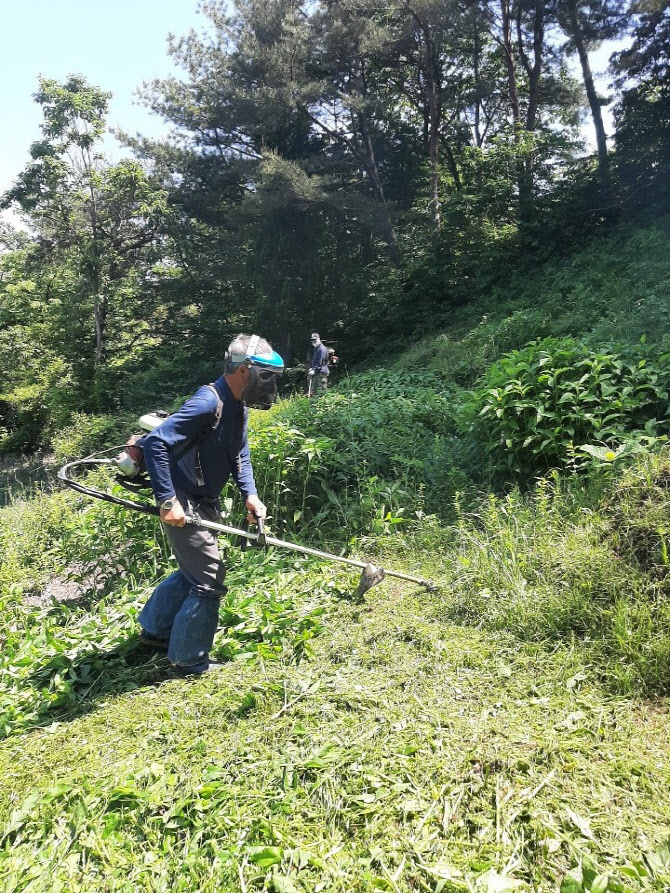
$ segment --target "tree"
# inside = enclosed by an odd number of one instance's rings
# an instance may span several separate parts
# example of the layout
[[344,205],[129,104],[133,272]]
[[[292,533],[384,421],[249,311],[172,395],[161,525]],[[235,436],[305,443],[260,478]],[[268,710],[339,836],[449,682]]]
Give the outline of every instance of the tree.
[[670,1],[663,2],[642,4],[637,8],[638,16],[630,48],[614,56],[614,66],[619,87],[623,88],[623,94],[615,110],[616,130],[617,164],[624,186],[628,188],[628,195],[637,205],[667,208],[670,202]]
[[[70,297],[73,327],[69,332],[80,350],[92,345],[87,358],[96,376],[109,358],[111,318],[114,314],[116,349],[120,349],[137,339],[137,328],[142,329],[147,310],[138,306],[129,315],[129,309],[137,295],[138,278],[146,275],[154,259],[159,256],[158,227],[166,208],[166,194],[149,179],[139,162],[128,160],[108,166],[95,148],[104,131],[109,94],[89,85],[81,76],[70,76],[64,84],[41,77],[35,99],[43,108],[42,140],[30,147],[32,160],[2,200],[5,207],[15,203],[27,216],[36,232],[44,265],[68,267],[76,285]],[[82,322],[90,312],[92,325],[88,331]]]
[[597,93],[589,60],[589,50],[604,40],[620,36],[626,30],[628,23],[627,3],[623,0],[556,0],[555,13],[561,27],[568,38],[566,48],[568,52],[576,52],[579,58],[584,85],[596,135],[597,153],[599,169],[602,175],[607,174],[608,162],[607,140],[601,110],[603,102]]

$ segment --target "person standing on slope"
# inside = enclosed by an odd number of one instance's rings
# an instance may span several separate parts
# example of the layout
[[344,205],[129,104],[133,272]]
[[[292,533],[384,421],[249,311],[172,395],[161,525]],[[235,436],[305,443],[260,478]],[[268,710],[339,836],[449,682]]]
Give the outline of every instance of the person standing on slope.
[[311,397],[323,393],[327,390],[329,372],[328,361],[328,351],[321,341],[318,333],[312,333],[311,337],[312,349],[312,357],[310,367],[308,371],[308,395]]
[[277,378],[284,370],[283,360],[266,341],[255,335],[239,334],[228,347],[223,375],[212,384],[203,386],[178,410],[139,442],[144,452],[145,461],[166,534],[179,568],[158,585],[139,615],[140,640],[150,646],[167,650],[167,656],[179,676],[198,675],[221,666],[210,662],[209,654],[218,625],[220,599],[226,593],[225,570],[214,534],[206,529],[186,523],[186,514],[196,513],[206,520],[217,521],[220,513],[219,494],[231,476],[244,497],[250,523],[266,517],[266,507],[257,495],[247,438],[247,406],[269,409],[277,397]]

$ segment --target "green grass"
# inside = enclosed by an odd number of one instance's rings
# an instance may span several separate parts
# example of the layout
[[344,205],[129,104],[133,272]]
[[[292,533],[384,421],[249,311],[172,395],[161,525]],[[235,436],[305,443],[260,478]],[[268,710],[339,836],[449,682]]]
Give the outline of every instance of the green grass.
[[[155,520],[65,493],[17,500],[0,511],[0,890],[9,893],[261,893],[373,893],[502,893],[507,890],[615,893],[670,890],[670,762],[669,451],[620,459],[588,474],[554,475],[521,493],[479,493],[487,469],[456,432],[458,409],[471,385],[501,354],[537,337],[569,335],[600,342],[667,334],[667,220],[652,228],[618,237],[533,272],[519,270],[484,301],[456,312],[451,330],[412,347],[392,369],[354,377],[316,404],[297,397],[251,419],[254,464],[275,532],[437,581],[437,591],[426,592],[390,578],[356,601],[357,572],[279,551],[240,553],[225,543],[229,587],[213,652],[226,666],[220,673],[188,682],[169,679],[165,660],[138,649],[136,615],[155,583],[174,568]],[[58,448],[64,457],[99,441],[116,421],[94,417],[63,433]],[[84,583],[83,598],[53,604],[40,595],[51,577],[70,573]]]
[[462,307],[450,310],[446,331],[435,333],[412,345],[389,366],[402,371],[425,371],[439,375],[444,382],[471,387],[489,366],[509,351],[522,349],[528,342],[541,338],[571,336],[601,346],[617,343],[636,344],[644,334],[652,342],[670,333],[670,218],[662,217],[646,228],[621,227],[608,237],[592,242],[585,248],[570,255],[533,266],[500,271],[496,281],[483,295]]
[[588,664],[588,651],[559,643],[553,651],[520,642],[508,634],[461,627],[448,620],[446,593],[425,595],[389,582],[370,592],[365,605],[339,600],[329,603],[311,659],[296,665],[291,648],[272,658],[232,662],[221,674],[189,683],[175,681],[106,693],[87,713],[6,741],[0,752],[4,835],[0,858],[0,881],[4,891],[191,891],[290,890],[311,891],[557,889],[566,873],[581,864],[589,887],[596,875],[608,875],[611,889],[661,889],[670,879],[663,843],[670,830],[670,756],[667,705],[615,697],[601,686]]
[[[358,603],[352,597],[358,576],[337,565],[316,565],[284,552],[229,553],[231,587],[213,653],[228,663],[220,674],[187,683],[166,678],[164,662],[136,648],[136,615],[155,578],[171,568],[148,520],[139,529],[135,579],[123,568],[79,604],[26,608],[19,599],[4,597],[2,690],[7,737],[0,747],[0,888],[4,891],[261,891],[390,891],[589,890],[662,890],[670,881],[670,727],[667,698],[643,699],[646,691],[668,690],[658,643],[668,643],[666,609],[643,595],[649,580],[634,562],[613,561],[612,543],[621,546],[611,502],[612,484],[605,483],[605,502],[596,489],[547,483],[534,496],[490,498],[474,516],[459,510],[460,523],[446,529],[438,517],[426,517],[399,533],[362,539],[357,550],[383,564],[434,578],[440,589],[430,594],[389,578]],[[108,542],[128,533],[128,514],[103,505],[89,508],[62,548],[97,542],[103,567]],[[645,506],[638,482],[661,480],[666,458],[640,459],[623,480],[627,506]]]

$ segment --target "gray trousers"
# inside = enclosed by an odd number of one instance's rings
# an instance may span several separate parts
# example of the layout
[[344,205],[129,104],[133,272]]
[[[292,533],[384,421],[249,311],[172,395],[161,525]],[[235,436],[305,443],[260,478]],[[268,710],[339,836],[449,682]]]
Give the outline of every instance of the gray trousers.
[[[188,524],[183,527],[163,525],[168,540],[181,571],[192,586],[201,591],[204,597],[219,597],[227,591],[224,582],[226,572],[218,547],[217,539],[212,531]],[[186,514],[197,513],[205,520],[219,522],[219,512],[214,500],[206,499],[197,502],[180,493],[178,497]]]
[[[172,663],[191,668],[196,673],[208,668],[209,654],[218,625],[220,600],[227,590],[224,584],[225,567],[221,559],[216,539],[212,532],[193,525],[181,527],[163,525],[167,537],[180,569],[171,574],[158,585],[139,615],[140,626],[153,636],[168,643],[168,658]],[[178,493],[181,504],[187,513],[195,511],[206,520],[218,521],[218,508],[212,500],[204,500],[198,504]]]

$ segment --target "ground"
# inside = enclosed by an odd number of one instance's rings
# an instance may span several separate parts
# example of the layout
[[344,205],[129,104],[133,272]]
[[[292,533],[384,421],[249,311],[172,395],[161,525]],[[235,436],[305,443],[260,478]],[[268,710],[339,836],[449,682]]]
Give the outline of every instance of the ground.
[[568,642],[552,650],[517,643],[512,637],[452,623],[448,592],[428,593],[388,579],[368,593],[364,604],[334,597],[308,660],[232,661],[219,673],[193,682],[165,681],[106,698],[87,714],[4,741],[0,754],[2,802],[15,811],[4,836],[0,873],[4,890],[131,891],[347,891],[543,890],[662,889],[668,884],[663,843],[670,832],[670,729],[667,700],[648,702],[613,696],[583,660],[584,648]]

